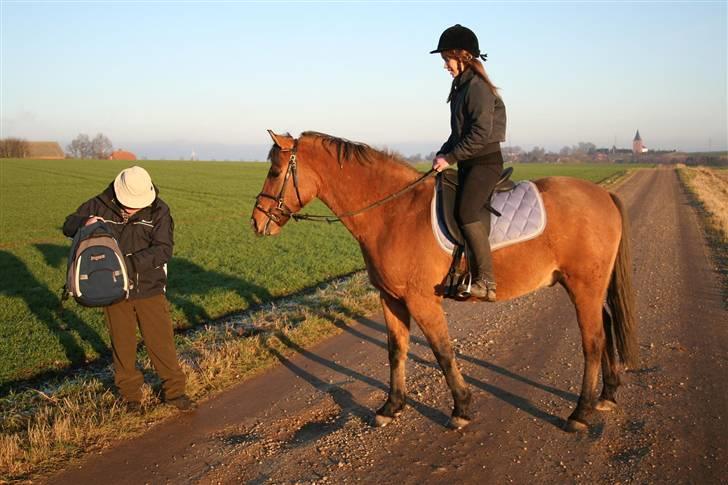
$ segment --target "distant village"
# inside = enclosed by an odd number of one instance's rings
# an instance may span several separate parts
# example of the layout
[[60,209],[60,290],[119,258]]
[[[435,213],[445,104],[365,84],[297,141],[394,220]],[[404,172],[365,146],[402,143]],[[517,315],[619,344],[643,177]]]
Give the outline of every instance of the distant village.
[[[631,148],[619,148],[615,145],[609,148],[599,147],[589,142],[580,142],[574,146],[564,146],[558,153],[546,151],[543,147],[536,147],[527,151],[518,146],[501,146],[505,162],[516,163],[635,163],[658,164],[674,164],[728,166],[728,152],[685,152],[674,150],[649,150],[638,129],[634,137]],[[410,157],[403,157],[412,162],[422,162],[434,158],[435,151],[424,157],[420,154]]]
[[[558,153],[550,152],[539,146],[527,151],[518,146],[502,146],[502,151],[506,162],[517,163],[627,163],[672,164],[728,166],[728,152],[683,152],[675,150],[649,150],[638,129],[632,141],[632,148],[619,148],[615,145],[609,148],[599,147],[589,142],[580,142],[576,145],[563,147]],[[121,149],[114,149],[110,140],[102,134],[98,134],[92,139],[81,133],[63,150],[57,141],[29,141],[17,138],[0,139],[0,158],[59,159],[85,159],[136,160],[137,156],[132,151]],[[431,160],[436,156],[435,152],[423,156],[419,153],[411,156],[403,155],[395,153],[411,163],[420,163]],[[187,160],[198,161],[197,154],[193,151]]]
[[[593,143],[582,142],[575,146],[562,148],[559,153],[547,152],[537,147],[536,159],[540,162],[553,163],[590,162],[621,163],[644,162],[646,158],[653,158],[658,155],[663,156],[669,154],[678,153],[674,150],[670,151],[650,151],[644,143],[637,129],[631,148],[618,148],[615,144],[610,148],[598,148]],[[526,163],[534,161],[533,152],[523,152],[519,147],[511,148],[506,146],[503,150],[506,160],[515,163]]]

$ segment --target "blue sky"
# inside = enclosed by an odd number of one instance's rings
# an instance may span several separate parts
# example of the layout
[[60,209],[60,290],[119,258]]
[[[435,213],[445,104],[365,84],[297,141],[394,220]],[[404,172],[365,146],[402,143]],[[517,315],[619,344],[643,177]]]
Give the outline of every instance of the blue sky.
[[489,58],[485,68],[500,89],[508,111],[508,144],[529,148],[536,145],[554,150],[586,140],[601,146],[629,146],[637,128],[649,148],[697,150],[727,149],[727,2],[523,2],[517,3],[385,2],[14,2],[2,0],[1,136],[20,136],[30,140],[58,140],[64,146],[79,133],[105,133],[115,145],[151,158],[188,156],[193,148],[201,158],[263,158],[269,144],[266,128],[294,133],[315,130],[409,153],[435,151],[449,134],[449,111],[445,101],[451,81],[438,56],[429,54],[443,29],[458,22],[474,30]]

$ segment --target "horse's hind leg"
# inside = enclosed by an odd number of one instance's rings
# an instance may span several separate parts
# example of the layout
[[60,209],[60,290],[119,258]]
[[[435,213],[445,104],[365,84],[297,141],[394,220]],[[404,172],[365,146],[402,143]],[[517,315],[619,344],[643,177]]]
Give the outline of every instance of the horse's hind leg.
[[602,367],[603,387],[601,395],[597,403],[595,408],[600,411],[612,411],[616,406],[616,393],[617,389],[620,384],[619,369],[617,360],[616,351],[612,329],[612,319],[608,312],[603,307],[602,312],[606,342],[602,358]]
[[577,317],[581,332],[584,358],[584,369],[581,393],[576,408],[568,419],[566,427],[567,431],[584,431],[588,429],[587,417],[595,409],[600,362],[604,351],[605,339],[602,316],[601,293],[590,287],[570,284],[568,288],[577,312]]
[[402,412],[406,402],[405,366],[409,343],[410,323],[410,315],[404,303],[383,293],[381,293],[381,301],[387,327],[389,360],[390,366],[390,390],[388,398],[384,405],[377,412],[375,418],[375,426],[381,427],[386,425]]
[[408,308],[424,334],[443,372],[454,399],[454,406],[451,418],[448,425],[453,428],[459,429],[470,423],[468,412],[471,400],[471,394],[458,368],[453,351],[445,317],[440,301],[424,299],[419,298],[415,301],[407,301]]

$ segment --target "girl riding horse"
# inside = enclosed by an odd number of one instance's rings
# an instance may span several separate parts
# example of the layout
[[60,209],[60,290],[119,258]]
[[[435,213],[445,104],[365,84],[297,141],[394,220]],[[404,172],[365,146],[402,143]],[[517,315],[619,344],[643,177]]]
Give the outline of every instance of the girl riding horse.
[[[485,71],[480,59],[485,60],[486,55],[481,55],[477,36],[469,29],[458,24],[445,30],[440,37],[437,48],[430,53],[440,53],[445,63],[444,67],[454,77],[448,99],[451,111],[451,133],[433,161],[433,169],[439,172],[451,164],[458,164],[458,184],[456,210],[456,218],[470,250],[472,285],[469,291],[472,296],[489,301],[496,301],[496,287],[489,241],[490,227],[490,217],[481,218],[480,212],[488,202],[503,170],[503,159],[500,148],[500,142],[505,141],[506,112],[504,103]],[[462,296],[468,290],[462,286],[458,290]]]

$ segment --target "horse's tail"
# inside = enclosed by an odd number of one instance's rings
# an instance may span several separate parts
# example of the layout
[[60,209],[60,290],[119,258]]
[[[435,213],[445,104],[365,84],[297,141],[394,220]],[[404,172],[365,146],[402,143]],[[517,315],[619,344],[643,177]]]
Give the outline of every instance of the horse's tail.
[[632,280],[632,263],[629,236],[629,221],[624,207],[620,199],[614,194],[610,194],[621,215],[622,225],[622,232],[618,250],[607,294],[607,301],[612,317],[617,349],[622,362],[631,368],[637,367],[639,350],[637,338],[637,326],[635,318],[635,307]]

